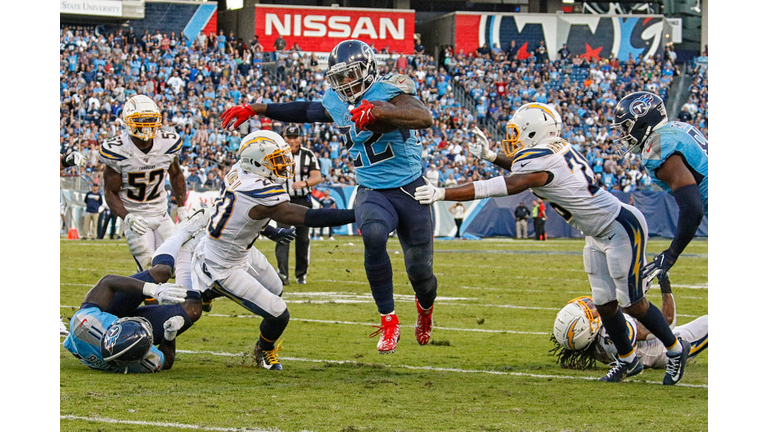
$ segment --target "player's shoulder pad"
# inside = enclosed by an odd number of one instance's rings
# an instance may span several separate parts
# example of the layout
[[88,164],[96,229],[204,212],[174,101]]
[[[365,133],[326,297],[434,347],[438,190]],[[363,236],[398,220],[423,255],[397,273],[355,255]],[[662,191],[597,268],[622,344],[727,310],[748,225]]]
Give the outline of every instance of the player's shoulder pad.
[[124,145],[121,134],[109,138],[103,141],[100,146],[99,155],[100,159],[105,163],[120,161],[127,159],[131,156],[131,151]]
[[289,200],[289,197],[285,188],[283,185],[255,175],[249,175],[241,179],[240,185],[235,188],[235,192],[252,199],[258,200],[260,204],[267,205],[275,205],[281,202]]
[[402,93],[412,95],[416,94],[415,85],[413,81],[409,76],[402,74],[393,73],[388,75],[383,78],[381,82],[391,85],[399,89]]
[[641,151],[642,153],[642,159],[648,161],[661,161],[665,159],[664,152],[664,147],[672,147],[671,151],[666,152],[671,154],[676,144],[668,142],[664,144],[663,134],[658,131],[651,134],[647,139],[645,145]]
[[181,151],[183,142],[180,135],[174,131],[160,130],[157,135],[154,139],[155,144],[158,144],[162,152],[166,154],[177,154]]

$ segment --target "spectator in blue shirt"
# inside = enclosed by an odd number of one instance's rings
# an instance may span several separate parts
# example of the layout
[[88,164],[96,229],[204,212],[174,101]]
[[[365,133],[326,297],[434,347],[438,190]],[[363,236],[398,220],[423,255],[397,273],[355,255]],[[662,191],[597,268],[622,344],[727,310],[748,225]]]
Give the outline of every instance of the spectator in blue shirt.
[[101,194],[99,191],[99,184],[93,184],[90,191],[86,193],[84,200],[86,211],[84,219],[84,234],[83,238],[88,239],[95,239],[98,234],[98,220],[100,208],[104,202]]

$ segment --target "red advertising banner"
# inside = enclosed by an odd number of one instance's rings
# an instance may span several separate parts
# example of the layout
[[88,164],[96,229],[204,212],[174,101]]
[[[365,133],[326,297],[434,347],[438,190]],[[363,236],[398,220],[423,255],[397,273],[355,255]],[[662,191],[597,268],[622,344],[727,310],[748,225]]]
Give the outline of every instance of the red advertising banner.
[[455,50],[458,53],[463,51],[464,55],[475,50],[480,47],[479,40],[480,24],[482,15],[478,14],[465,14],[457,13],[455,16],[456,33]]
[[286,49],[290,49],[297,42],[303,51],[320,52],[329,52],[340,42],[347,39],[356,39],[368,43],[380,52],[387,47],[393,52],[411,54],[414,49],[415,12],[411,10],[315,7],[299,6],[287,6],[255,5],[255,33],[266,50],[272,50],[276,39],[280,36],[286,41]]

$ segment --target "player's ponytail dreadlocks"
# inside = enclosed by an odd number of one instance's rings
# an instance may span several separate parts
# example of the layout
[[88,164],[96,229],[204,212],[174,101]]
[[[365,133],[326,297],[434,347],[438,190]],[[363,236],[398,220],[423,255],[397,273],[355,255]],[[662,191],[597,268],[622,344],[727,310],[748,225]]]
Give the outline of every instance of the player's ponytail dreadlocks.
[[567,349],[558,343],[554,336],[555,335],[551,335],[550,339],[554,346],[549,352],[556,357],[556,361],[562,368],[579,370],[596,369],[597,347],[598,343],[597,338],[584,349],[579,351],[571,350]]

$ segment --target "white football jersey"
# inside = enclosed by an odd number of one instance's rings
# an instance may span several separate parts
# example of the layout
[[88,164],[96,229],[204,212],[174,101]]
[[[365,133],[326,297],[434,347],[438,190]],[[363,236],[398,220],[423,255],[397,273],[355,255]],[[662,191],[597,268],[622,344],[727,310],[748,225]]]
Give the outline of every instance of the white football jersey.
[[552,207],[556,211],[570,224],[581,231],[587,236],[598,236],[619,214],[622,204],[617,198],[595,184],[594,175],[586,159],[566,141],[558,138],[523,150],[516,155],[511,168],[512,174],[524,174],[540,172],[549,172],[552,178],[545,186],[530,188],[535,195],[548,201]]
[[148,216],[161,216],[166,214],[168,209],[167,195],[164,188],[167,171],[182,149],[182,141],[178,133],[160,130],[153,140],[152,148],[146,154],[136,147],[127,131],[117,136],[108,139],[101,144],[99,155],[100,161],[122,175],[122,183],[119,196],[128,212]]
[[271,207],[290,200],[288,195],[283,185],[258,175],[248,173],[242,169],[238,161],[226,176],[224,183],[224,190],[214,204],[214,211],[211,216],[207,229],[207,235],[203,240],[201,245],[203,254],[206,260],[210,260],[222,265],[234,264],[244,262],[248,257],[248,251],[264,226],[268,223],[269,219],[252,220],[249,216],[249,212],[254,206],[259,205]]

